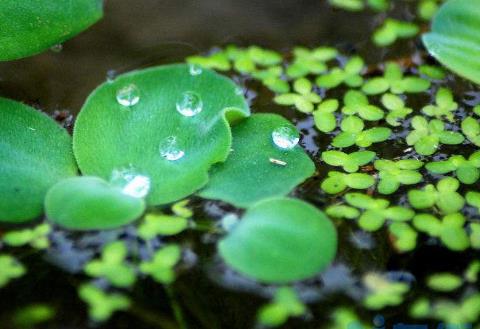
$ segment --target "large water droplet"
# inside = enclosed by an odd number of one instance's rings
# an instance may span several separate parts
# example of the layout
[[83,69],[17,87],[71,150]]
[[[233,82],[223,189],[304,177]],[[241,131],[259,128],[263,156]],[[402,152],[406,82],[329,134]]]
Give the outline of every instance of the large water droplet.
[[126,107],[130,107],[135,105],[139,102],[140,98],[140,92],[137,86],[133,84],[129,84],[129,85],[123,87],[117,91],[116,99],[119,104]]
[[203,71],[201,67],[197,65],[193,64],[190,64],[189,67],[189,71],[190,75],[195,76],[202,74]]
[[159,149],[161,156],[170,161],[174,161],[178,160],[184,156],[185,152],[180,148],[178,144],[177,139],[175,136],[170,136],[160,143],[159,148]]
[[299,141],[299,134],[297,130],[289,126],[282,126],[275,129],[272,133],[272,137],[274,144],[283,149],[291,149],[295,147]]
[[143,198],[149,193],[151,185],[149,176],[142,175],[137,173],[134,168],[130,167],[131,168],[115,169],[112,173],[110,183],[113,185],[121,188],[123,193],[130,196],[137,198]]
[[178,112],[184,116],[190,117],[198,114],[202,111],[203,103],[199,95],[190,91],[188,91],[183,93],[181,97],[176,104],[176,108]]

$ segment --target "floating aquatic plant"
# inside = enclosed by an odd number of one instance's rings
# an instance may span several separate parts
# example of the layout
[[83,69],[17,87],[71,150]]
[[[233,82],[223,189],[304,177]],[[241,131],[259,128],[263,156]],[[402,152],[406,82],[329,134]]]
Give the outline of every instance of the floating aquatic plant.
[[314,109],[314,105],[321,102],[321,97],[316,93],[312,89],[312,84],[307,78],[301,78],[294,81],[293,87],[294,93],[281,94],[275,97],[274,100],[275,103],[283,105],[294,105],[297,110],[304,113],[311,113]]
[[333,68],[328,72],[324,74],[319,75],[316,80],[317,85],[322,88],[331,89],[337,87],[342,84],[344,84],[350,87],[358,87],[362,85],[363,81],[361,74],[364,69],[365,64],[363,58],[356,56],[349,59],[345,64],[343,68],[337,67]]
[[479,179],[480,175],[480,150],[471,154],[468,158],[468,161],[463,155],[454,155],[447,159],[448,160],[431,162],[426,165],[426,169],[433,173],[438,174],[444,174],[452,172],[455,172],[456,176],[461,183],[466,184],[473,184]]
[[84,284],[79,287],[78,292],[80,298],[88,304],[89,315],[92,320],[100,322],[108,320],[115,312],[128,309],[130,305],[130,300],[124,295],[116,293],[108,294],[91,284]]
[[292,288],[286,287],[280,287],[275,293],[272,302],[262,307],[258,312],[258,322],[263,325],[270,327],[278,326],[283,324],[287,321],[289,317],[298,317],[306,313],[306,307],[299,299],[296,293]]
[[310,74],[321,74],[327,70],[327,62],[333,59],[338,55],[338,51],[334,48],[326,47],[319,47],[311,50],[303,47],[297,47],[293,49],[294,59],[286,69],[286,73],[289,78],[294,79],[300,78]]
[[441,179],[437,184],[436,187],[432,184],[426,185],[423,190],[410,190],[408,193],[408,200],[413,207],[417,209],[426,209],[435,206],[445,214],[455,213],[463,208],[465,202],[462,196],[457,191],[460,186],[459,181],[450,177]]
[[407,252],[411,251],[415,249],[417,245],[417,239],[418,235],[416,231],[407,223],[396,222],[389,225],[389,231],[391,235],[394,239],[393,238],[393,243],[396,250],[400,252]]
[[417,170],[423,166],[423,162],[418,160],[408,159],[396,161],[382,159],[375,161],[374,166],[379,172],[378,176],[379,178],[379,183],[377,188],[380,193],[388,195],[396,192],[401,185],[411,185],[419,183],[423,180],[423,176]]
[[322,132],[327,133],[332,132],[336,127],[336,121],[335,112],[339,108],[339,104],[338,100],[334,99],[325,99],[318,105],[316,110],[313,112],[314,122],[317,129]]
[[384,114],[383,110],[376,106],[370,104],[367,96],[360,91],[356,90],[349,90],[344,96],[343,100],[344,102],[344,106],[342,109],[342,113],[346,115],[357,115],[364,120],[373,121],[377,121],[383,118]]
[[18,230],[13,230],[8,232],[3,235],[2,240],[6,245],[11,246],[17,247],[22,246],[29,245],[34,248],[39,249],[47,249],[50,245],[50,241],[47,235],[50,233],[51,229],[50,225],[46,224],[42,224],[33,228],[29,228]]
[[226,162],[213,167],[210,173],[210,180],[206,187],[198,193],[203,198],[223,200],[239,207],[247,207],[265,198],[286,195],[296,186],[314,173],[315,169],[314,164],[299,145],[299,134],[295,127],[285,119],[275,114],[256,114],[233,128],[233,140],[232,151]]
[[406,138],[406,141],[408,145],[414,146],[416,153],[423,155],[431,155],[435,153],[441,144],[454,145],[460,144],[464,141],[464,137],[461,133],[454,131],[447,131],[443,122],[437,119],[434,119],[428,122],[423,116],[416,116],[411,120],[411,125],[413,129]]
[[12,256],[5,254],[0,254],[0,288],[1,288],[8,284],[12,280],[18,278],[22,276],[27,272],[24,266]]
[[442,292],[449,292],[458,289],[463,283],[463,279],[456,275],[449,273],[437,273],[430,275],[427,279],[427,285],[430,289]]
[[434,118],[440,119],[444,118],[444,117],[450,121],[454,120],[453,112],[458,109],[458,104],[454,101],[452,92],[446,88],[441,88],[437,91],[435,100],[437,105],[428,105],[422,108],[422,112],[431,117],[436,117]]
[[396,306],[401,304],[404,300],[404,296],[410,289],[408,284],[401,282],[394,282],[379,274],[373,273],[368,273],[363,278],[363,282],[368,290],[368,292],[363,302],[366,307],[373,310],[379,310],[389,306]]
[[390,18],[387,18],[381,27],[378,28],[374,33],[372,39],[375,44],[380,47],[388,46],[394,43],[399,39],[405,39],[413,37],[418,34],[419,30],[418,26],[415,24],[410,22],[406,22]]
[[400,119],[404,119],[414,111],[410,108],[406,106],[404,100],[398,96],[390,93],[385,93],[387,94],[382,95],[381,102],[384,107],[389,111],[386,116],[386,120],[389,125],[396,127],[402,125],[399,121]]
[[266,283],[282,283],[305,279],[311,277],[325,269],[333,260],[336,254],[337,242],[336,230],[333,225],[323,213],[314,207],[302,201],[288,198],[274,198],[259,202],[249,208],[241,220],[228,235],[219,242],[218,246],[220,254],[227,264],[242,274]]
[[188,226],[188,219],[184,217],[167,215],[161,214],[150,213],[145,216],[144,220],[138,228],[138,234],[142,239],[147,240],[153,239],[156,235],[163,235],[167,236],[171,235],[175,235],[185,230]]
[[389,138],[392,132],[391,129],[384,127],[375,127],[364,130],[365,126],[364,122],[359,118],[355,116],[348,116],[342,120],[340,125],[341,133],[336,136],[332,141],[333,146],[342,148],[349,147],[353,145],[356,145],[360,147],[368,147],[375,143],[383,142]]
[[374,185],[375,181],[374,177],[364,173],[353,173],[347,174],[339,172],[334,171],[330,171],[327,178],[322,182],[321,187],[326,193],[331,194],[336,194],[341,192],[348,188],[357,189],[367,189]]
[[365,165],[369,163],[376,157],[376,153],[372,151],[359,151],[348,154],[340,151],[333,151],[324,151],[321,156],[322,160],[326,163],[332,166],[339,166],[343,168],[346,172],[353,173],[359,171],[360,167]]
[[172,283],[175,279],[175,273],[174,268],[176,264],[180,261],[182,252],[180,247],[177,245],[171,244],[173,245],[168,245],[155,252],[152,259],[149,261],[145,261],[140,264],[140,271],[145,274],[149,275],[157,282],[164,284],[168,284]]
[[480,125],[478,121],[473,117],[469,116],[462,121],[461,126],[462,132],[469,141],[476,146],[480,146]]

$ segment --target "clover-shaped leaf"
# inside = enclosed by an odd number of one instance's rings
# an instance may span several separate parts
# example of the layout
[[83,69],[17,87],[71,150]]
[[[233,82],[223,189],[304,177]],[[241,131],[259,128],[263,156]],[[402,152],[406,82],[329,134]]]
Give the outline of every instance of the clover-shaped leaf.
[[405,77],[399,64],[392,62],[388,62],[385,66],[384,77],[375,77],[365,82],[362,87],[362,91],[368,95],[376,95],[384,93],[390,90],[394,94],[413,93],[417,93],[425,91],[430,87],[430,82],[419,77],[411,76]]
[[461,124],[461,128],[463,133],[470,142],[476,146],[480,146],[480,125],[476,119],[470,116],[463,120]]
[[290,86],[288,82],[282,79],[283,72],[283,68],[280,66],[272,66],[265,69],[256,71],[251,73],[252,77],[262,82],[264,86],[268,88],[272,91],[278,93],[288,93],[290,90]]
[[314,104],[321,103],[321,97],[316,93],[312,89],[312,84],[307,78],[301,78],[294,81],[293,90],[294,88],[295,93],[280,94],[274,98],[274,102],[278,104],[285,105],[294,105],[299,112],[307,113],[311,113],[314,109]]
[[87,263],[84,268],[85,273],[93,277],[104,278],[109,281],[113,285],[119,287],[129,287],[135,282],[136,278],[135,272],[132,266],[126,264],[125,261],[128,251],[123,241],[115,241],[103,247],[101,258],[97,260],[93,260]]
[[480,71],[476,57],[479,41],[475,32],[480,26],[479,12],[480,0],[452,0],[444,3],[434,18],[432,25],[431,32],[423,35],[423,42],[430,54],[449,69],[462,76],[477,83],[480,83]]
[[464,216],[459,213],[452,213],[443,217],[441,220],[430,214],[418,214],[413,219],[413,226],[419,231],[428,234],[429,236],[439,238],[445,246],[454,251],[463,251],[469,247],[469,238],[464,228],[465,220]]
[[407,221],[413,217],[415,213],[410,209],[398,206],[389,207],[389,201],[382,199],[375,199],[368,195],[359,193],[348,193],[345,197],[346,202],[352,206],[364,210],[359,219],[359,224],[361,228],[367,231],[375,231],[381,228],[387,220],[398,221],[400,222]]
[[389,18],[383,23],[383,25],[376,30],[373,35],[373,41],[377,46],[382,47],[390,45],[394,43],[398,39],[404,39],[412,37],[418,34],[419,30],[418,26],[413,23],[401,21]]
[[375,127],[365,130],[363,121],[359,118],[355,116],[348,116],[342,120],[340,127],[342,132],[335,137],[332,142],[332,146],[343,148],[351,146],[355,144],[360,147],[368,147],[375,143],[381,142],[386,140],[390,137],[392,132],[391,129],[383,127]]
[[391,281],[382,275],[374,273],[368,273],[363,278],[364,284],[368,290],[368,292],[363,302],[364,306],[372,310],[379,310],[389,306],[395,306],[400,304],[404,301],[404,296],[409,290],[409,285],[405,283]]
[[301,47],[296,47],[293,51],[294,58],[291,64],[287,68],[286,73],[288,77],[295,79],[303,77],[309,74],[319,74],[325,72],[327,68],[326,62],[334,58],[338,55],[338,51],[334,48],[325,47],[321,47],[313,49],[309,49]]
[[103,17],[103,0],[79,0],[73,1],[62,0],[46,3],[39,1],[29,1],[1,0],[0,5],[0,61],[12,60],[37,54],[55,45],[60,44],[86,29]]
[[43,200],[49,188],[62,179],[76,175],[77,169],[71,149],[71,139],[66,130],[55,123],[52,119],[28,106],[0,97],[0,144],[0,200],[0,222],[22,222],[34,219],[43,213]]
[[249,114],[249,110],[245,100],[237,87],[232,81],[205,68],[199,73],[191,73],[189,65],[175,64],[127,73],[98,87],[89,97],[77,118],[73,137],[75,155],[83,174],[99,176],[108,180],[114,171],[130,166],[150,179],[151,183],[151,191],[146,199],[149,204],[155,205],[173,202],[193,193],[208,182],[208,171],[213,163],[225,161],[228,156],[231,145],[231,131],[227,121],[235,121]]
[[194,66],[200,66],[200,67],[212,69],[222,71],[226,71],[230,70],[231,66],[229,59],[225,51],[219,51],[213,53],[206,56],[200,56],[198,55],[187,57],[186,61],[192,65],[190,70],[199,70]]
[[393,223],[389,226],[389,232],[394,238],[393,243],[397,251],[402,252],[408,252],[414,250],[416,246],[417,238],[418,234],[410,225],[406,223],[397,222]]
[[361,75],[365,65],[363,59],[360,57],[356,56],[349,59],[346,63],[343,69],[339,67],[334,68],[328,72],[319,76],[316,80],[316,84],[320,87],[324,88],[329,89],[335,88],[343,83],[350,87],[358,87],[363,84],[363,79]]
[[445,117],[447,120],[452,121],[454,120],[453,112],[458,109],[458,104],[454,101],[452,93],[449,89],[445,88],[440,88],[436,94],[436,105],[428,105],[422,108],[422,112],[431,117],[434,117],[438,119]]
[[479,179],[480,175],[480,151],[478,151],[472,154],[471,154],[467,161],[463,155],[454,155],[446,160],[442,161],[431,162],[426,165],[426,169],[433,173],[438,174],[445,174],[454,171],[459,181],[465,184],[473,184]]
[[251,74],[258,70],[257,66],[261,66],[266,67],[280,64],[282,60],[281,55],[274,51],[266,49],[256,46],[252,46],[246,49],[240,48],[233,45],[229,45],[225,50],[225,53],[228,58],[233,61],[233,66],[235,70],[241,73]]
[[325,269],[332,261],[336,255],[337,237],[334,226],[322,212],[309,204],[299,200],[284,198],[274,198],[258,202],[249,208],[241,220],[218,245],[220,254],[227,264],[240,273],[263,282],[274,283],[282,283],[305,279],[310,277]]
[[175,235],[185,230],[188,226],[188,222],[187,218],[176,216],[157,214],[152,213],[146,215],[142,224],[138,228],[138,234],[142,239],[147,240],[153,239],[156,235],[163,235],[167,236],[171,235]]
[[422,181],[423,179],[422,175],[417,170],[423,166],[422,162],[418,160],[404,160],[394,161],[384,159],[375,161],[374,166],[379,172],[379,178],[378,191],[382,194],[391,194],[397,191],[400,185],[409,185],[416,184]]
[[349,90],[344,96],[344,106],[342,109],[342,113],[349,115],[353,115],[358,114],[359,117],[365,120],[373,121],[377,121],[383,118],[384,114],[383,110],[376,106],[370,104],[366,95],[359,91],[355,90]]
[[145,209],[145,201],[136,195],[136,189],[140,184],[141,190],[144,190],[144,184],[149,181],[134,179],[122,189],[96,177],[83,176],[66,179],[53,186],[49,191],[45,199],[45,205],[46,215],[49,220],[63,227],[78,230],[109,229],[115,228],[129,223],[138,218],[142,215]]
[[445,214],[455,213],[456,212],[463,208],[465,201],[461,195],[457,191],[460,185],[457,179],[448,177],[439,181],[436,187],[431,184],[426,185],[423,190],[410,190],[408,193],[408,200],[413,207],[417,209],[424,209],[436,206]]
[[338,218],[355,219],[359,217],[361,213],[360,212],[357,208],[352,207],[340,204],[336,204],[338,205],[333,205],[328,207],[326,210],[326,214],[331,217]]
[[272,302],[262,307],[258,312],[258,322],[263,325],[271,327],[282,325],[287,321],[289,317],[297,317],[306,313],[306,306],[301,302],[292,288],[286,287],[280,287],[276,292]]
[[26,271],[25,267],[12,256],[4,254],[0,254],[0,289],[6,285],[13,279],[18,278],[24,275]]
[[399,119],[404,119],[414,111],[412,109],[405,106],[405,102],[398,96],[390,93],[387,93],[382,96],[381,100],[382,104],[385,108],[389,110],[388,114],[386,116],[386,120],[388,124],[395,127],[400,126]]
[[445,70],[441,67],[440,66],[428,65],[424,64],[419,66],[419,73],[424,76],[432,80],[441,80],[445,79],[446,75],[446,74]]
[[416,116],[412,119],[411,124],[414,130],[405,138],[408,145],[413,145],[417,153],[423,155],[431,155],[435,153],[440,145],[440,144],[455,145],[460,144],[464,141],[464,137],[461,133],[453,131],[446,131],[444,123],[436,118],[428,122],[423,116]]
[[174,268],[176,264],[180,261],[182,252],[180,247],[177,245],[168,245],[157,251],[156,251],[151,261],[145,261],[140,264],[140,271],[145,274],[149,275],[156,281],[163,284],[168,284],[172,283],[175,279],[175,273]]
[[375,157],[376,153],[372,151],[359,151],[348,154],[340,151],[333,151],[324,151],[321,156],[323,161],[332,166],[340,166],[346,171],[350,173],[357,172],[361,166],[365,165],[372,161]]
[[330,171],[327,178],[322,182],[321,187],[326,193],[331,194],[336,194],[341,192],[348,188],[357,189],[366,189],[370,187],[375,184],[375,179],[371,176],[367,174],[363,173],[354,173],[348,174],[332,171]]
[[29,245],[37,249],[44,249],[49,247],[50,243],[48,238],[48,234],[50,233],[51,229],[50,225],[46,224],[42,224],[30,229],[24,229],[20,230],[10,231],[4,234],[2,238],[3,241],[6,245],[18,247],[19,246]]
[[312,175],[315,170],[314,164],[298,144],[299,135],[295,127],[284,118],[274,114],[256,114],[233,128],[233,151],[225,163],[214,166],[210,173],[210,180],[206,187],[198,193],[203,198],[223,200],[239,207],[248,207],[256,202],[269,197],[286,195],[296,186]]
[[100,322],[108,320],[116,311],[122,311],[128,309],[130,305],[130,300],[124,295],[116,293],[108,294],[102,291],[102,290],[91,284],[84,284],[79,287],[78,292],[80,298],[89,305],[89,315],[92,320]]
[[314,122],[317,129],[322,132],[327,133],[332,132],[336,127],[336,118],[334,112],[339,108],[339,104],[338,100],[334,99],[327,99],[318,105],[317,109],[313,112]]

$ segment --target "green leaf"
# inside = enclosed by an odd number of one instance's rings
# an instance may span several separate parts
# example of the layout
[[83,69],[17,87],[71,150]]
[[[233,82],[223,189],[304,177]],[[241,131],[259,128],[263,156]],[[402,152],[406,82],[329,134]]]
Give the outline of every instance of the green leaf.
[[449,292],[458,289],[463,283],[462,278],[456,275],[449,273],[439,273],[431,275],[427,278],[427,285],[430,289],[442,292]]
[[109,319],[114,312],[128,309],[130,305],[130,300],[125,296],[121,294],[107,294],[92,284],[84,284],[79,287],[78,292],[80,298],[88,304],[89,315],[92,320],[101,322]]
[[393,223],[389,228],[390,233],[394,236],[395,239],[393,243],[396,249],[400,252],[407,252],[411,251],[415,249],[418,235],[416,231],[410,227],[410,225],[403,223]]
[[89,97],[77,118],[73,137],[74,152],[83,174],[99,176],[108,180],[114,171],[127,167],[131,167],[149,177],[151,184],[151,192],[147,198],[147,203],[153,205],[164,204],[184,198],[204,186],[208,180],[208,171],[213,163],[225,161],[228,156],[231,145],[231,131],[227,121],[237,120],[250,114],[242,94],[238,94],[238,88],[232,81],[204,68],[200,74],[191,74],[188,65],[177,64],[158,67],[133,72],[120,76],[112,82],[105,83],[96,89]]
[[[207,186],[199,192],[199,196],[210,199],[219,199],[240,207],[247,207],[265,198],[285,195],[315,172],[315,167],[313,163],[298,144],[298,133],[295,127],[284,118],[274,114],[256,114],[233,128],[233,151],[225,163],[212,167],[210,180]],[[273,134],[281,129],[281,134]]]
[[47,116],[25,105],[8,99],[0,98],[0,114],[2,118],[0,122],[0,160],[0,222],[12,222],[16,223],[31,220],[41,215],[43,211],[43,200],[49,188],[62,179],[76,175],[77,169],[71,149],[71,139],[67,132]]
[[60,182],[50,189],[45,200],[45,206],[47,218],[51,221],[65,228],[80,230],[105,229],[112,229],[127,224],[140,217],[143,213],[145,209],[145,203],[143,199],[126,194],[119,188],[111,185],[99,178],[95,177],[82,176],[66,179]]
[[24,275],[26,271],[25,267],[13,257],[9,255],[4,254],[0,254],[0,289],[6,285],[13,279],[18,278]]
[[480,44],[480,40],[476,32],[480,27],[480,0],[451,0],[444,3],[433,19],[431,32],[423,35],[423,42],[430,54],[448,68],[461,76],[480,84],[480,66],[476,58]]
[[74,1],[66,0],[47,1],[39,0],[20,1],[16,0],[1,0],[0,5],[0,61],[12,60],[37,54],[55,45],[60,44],[86,29],[103,17],[103,0],[78,0]]
[[390,45],[394,43],[397,39],[402,38],[409,38],[414,36],[418,33],[419,29],[415,24],[411,23],[388,18],[381,27],[376,30],[373,35],[373,41],[377,46],[382,47]]
[[145,217],[144,222],[139,226],[138,230],[138,234],[142,239],[147,240],[153,239],[156,235],[175,235],[185,230],[188,226],[188,220],[184,217],[164,215],[160,214],[147,214]]
[[262,307],[258,312],[258,322],[266,326],[277,326],[283,324],[290,317],[302,316],[306,311],[306,307],[297,296],[294,290],[288,287],[281,287],[276,292],[272,302]]
[[84,268],[85,273],[94,277],[101,277],[106,279],[113,285],[119,287],[129,287],[135,282],[136,278],[135,272],[133,267],[124,263],[126,257],[128,252],[127,248],[123,241],[117,241],[110,243],[103,248],[101,259],[97,260],[93,260],[87,263]]
[[248,209],[240,223],[219,243],[219,250],[220,254],[227,264],[239,272],[245,275],[267,283],[284,283],[308,278],[323,270],[331,263],[335,256],[337,245],[337,235],[333,225],[324,214],[314,207],[304,202],[298,200],[285,198],[276,198],[259,202],[252,207]]
[[326,214],[329,216],[336,218],[340,218],[355,219],[359,217],[360,215],[360,211],[355,208],[344,205],[335,205],[328,207],[326,210]]
[[37,249],[44,249],[50,247],[50,242],[48,238],[48,234],[50,233],[51,229],[50,225],[46,224],[41,224],[36,227],[31,229],[27,229],[11,231],[8,232],[3,235],[3,241],[6,245],[18,247],[19,246],[29,245]]
[[175,273],[174,268],[176,264],[180,261],[182,252],[181,248],[177,245],[168,245],[157,251],[151,261],[142,262],[140,265],[140,271],[145,274],[151,275],[154,280],[162,284],[168,284],[172,283],[175,279]]

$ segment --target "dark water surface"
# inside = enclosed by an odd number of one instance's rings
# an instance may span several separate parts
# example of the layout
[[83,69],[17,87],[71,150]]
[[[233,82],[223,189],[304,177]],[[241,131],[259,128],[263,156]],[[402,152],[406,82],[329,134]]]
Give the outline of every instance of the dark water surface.
[[[184,57],[230,43],[241,45],[257,44],[285,52],[298,45],[310,46],[329,45],[337,47],[347,54],[359,53],[371,64],[390,58],[398,58],[418,51],[414,42],[404,42],[383,51],[373,47],[369,40],[372,30],[385,17],[370,12],[353,14],[333,9],[321,0],[225,0],[221,1],[127,0],[107,0],[104,19],[92,28],[64,44],[62,52],[49,51],[41,55],[8,63],[0,63],[0,95],[28,103],[47,112],[66,111],[75,115],[90,92],[105,80],[108,74],[116,74],[144,67],[182,61]],[[135,302],[131,311],[115,315],[103,328],[179,328],[175,322],[175,309],[181,309],[185,323],[192,329],[243,329],[252,327],[257,308],[267,301],[273,290],[237,276],[222,265],[215,253],[217,237],[191,230],[177,239],[187,250],[177,281],[169,291],[147,279],[138,282],[130,295]],[[350,223],[343,223],[339,225],[340,248],[337,260],[330,270],[318,277],[296,285],[303,298],[311,303],[309,321],[298,319],[289,321],[285,328],[326,328],[331,311],[335,306],[346,305],[353,307],[362,293],[358,277],[368,271],[389,272],[422,281],[428,273],[445,270],[462,272],[471,256],[454,254],[432,244],[424,244],[414,252],[403,255],[394,254],[384,231],[371,235],[363,233]],[[84,304],[77,298],[76,287],[87,278],[67,273],[80,270],[83,261],[95,255],[104,243],[120,238],[139,249],[139,258],[144,247],[136,239],[131,226],[118,231],[81,235],[58,231],[53,234],[53,247],[43,259],[38,254],[18,253],[29,269],[29,274],[0,291],[0,329],[9,329],[8,319],[15,308],[35,302],[51,303],[57,310],[57,320],[40,328],[71,329],[84,328],[89,325]],[[317,156],[329,143],[329,139],[318,135],[310,118],[273,104],[269,92],[252,83],[250,92],[256,95],[252,103],[253,111],[278,112],[292,119],[303,132],[303,144],[317,163],[320,173],[323,169]],[[323,173],[308,181],[293,194],[322,208],[328,200],[319,188]],[[217,220],[232,209],[223,204],[193,200],[197,217]],[[376,150],[381,157],[405,156],[403,140],[397,139],[390,145]],[[412,17],[411,6],[402,2],[388,16],[407,19]],[[382,311],[388,323],[409,319],[397,309]],[[358,312],[370,323],[376,312],[363,312],[359,307]],[[422,293],[422,288],[413,283],[414,294]],[[471,90],[471,85],[461,85],[459,92]],[[404,189],[391,198],[401,199]]]

